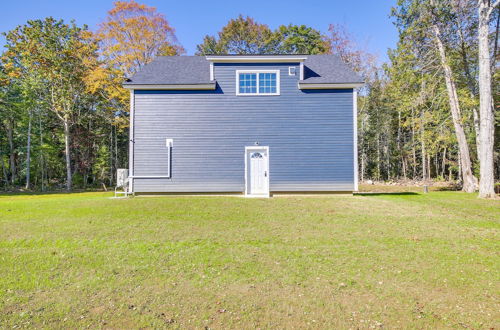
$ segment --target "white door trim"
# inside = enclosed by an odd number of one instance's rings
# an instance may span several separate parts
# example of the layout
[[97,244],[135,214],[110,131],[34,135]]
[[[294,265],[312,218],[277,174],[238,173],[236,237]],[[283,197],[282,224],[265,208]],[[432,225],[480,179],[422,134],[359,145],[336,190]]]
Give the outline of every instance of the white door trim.
[[[245,163],[245,197],[262,197],[266,198],[270,197],[269,186],[270,181],[269,160],[270,155],[269,154],[269,146],[246,146],[244,155]],[[262,194],[250,194],[249,191],[248,173],[249,169],[248,154],[251,151],[265,151],[266,155],[267,155],[266,159],[266,163],[265,165],[267,174],[266,179],[266,193]]]

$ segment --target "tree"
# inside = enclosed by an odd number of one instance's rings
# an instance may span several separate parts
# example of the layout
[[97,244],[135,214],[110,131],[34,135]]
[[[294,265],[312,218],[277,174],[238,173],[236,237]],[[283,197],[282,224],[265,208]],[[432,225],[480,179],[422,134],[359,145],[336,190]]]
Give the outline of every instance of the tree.
[[490,0],[478,0],[478,15],[479,19],[478,30],[479,83],[480,109],[479,151],[480,173],[479,198],[495,198],[496,196],[494,189],[494,153],[493,155],[494,144],[495,120],[492,93],[490,43],[490,25],[491,15],[494,9],[499,5],[500,1],[496,0],[493,4]]
[[362,50],[355,42],[353,37],[350,34],[346,27],[340,24],[330,24],[328,30],[329,34],[327,38],[332,53],[340,57],[344,62],[348,64],[357,72],[361,72],[368,75],[370,70],[371,72],[375,66],[375,57],[371,54]]
[[445,80],[448,94],[450,108],[452,116],[460,152],[460,159],[462,171],[463,186],[463,190],[470,193],[477,190],[477,179],[473,174],[469,148],[463,126],[461,122],[461,110],[456,85],[450,65],[449,66],[447,56],[438,24],[432,22],[432,28]]
[[329,54],[331,50],[329,39],[319,31],[304,25],[281,25],[273,32],[267,25],[256,22],[253,18],[240,16],[235,19],[231,19],[222,29],[217,36],[205,36],[202,44],[197,45],[197,55],[232,54],[238,55],[245,54]]
[[202,44],[197,45],[197,55],[233,54],[237,55],[246,54],[269,54],[273,53],[273,34],[271,30],[267,25],[258,23],[252,17],[243,17],[241,14],[237,19],[232,19],[222,28],[217,37],[213,36],[205,36]]
[[28,21],[26,25],[20,26],[6,34],[7,52],[3,58],[12,75],[43,77],[43,83],[48,87],[50,109],[63,124],[64,136],[66,171],[66,190],[72,189],[71,142],[71,125],[77,122],[79,113],[78,108],[82,95],[86,91],[83,81],[87,68],[84,62],[87,58],[97,57],[97,44],[90,38],[86,36],[86,27],[81,28],[72,23],[67,25],[61,20],[57,21],[50,17],[43,20]]
[[453,45],[451,41],[455,26],[451,23],[455,18],[450,10],[449,0],[429,0],[425,1],[399,0],[398,7],[393,9],[393,14],[400,32],[400,39],[409,39],[415,46],[415,51],[422,62],[423,67],[434,67],[434,58],[439,58],[440,70],[444,79],[448,96],[449,107],[452,117],[458,146],[463,185],[462,189],[467,192],[474,192],[477,188],[477,178],[473,175],[469,147],[463,124],[463,115],[461,110],[456,78],[452,68],[449,50]]
[[185,50],[178,42],[173,28],[162,14],[157,12],[155,7],[151,7],[132,1],[118,1],[114,2],[114,8],[108,12],[108,16],[103,23],[101,23],[97,32],[96,36],[100,43],[102,55],[110,65],[127,77],[131,76],[146,64],[150,62],[157,56],[181,55]]
[[273,34],[271,43],[273,43],[274,53],[279,54],[327,54],[331,52],[331,46],[327,37],[321,34],[321,32],[305,25],[294,25],[290,24],[287,26],[281,24]]

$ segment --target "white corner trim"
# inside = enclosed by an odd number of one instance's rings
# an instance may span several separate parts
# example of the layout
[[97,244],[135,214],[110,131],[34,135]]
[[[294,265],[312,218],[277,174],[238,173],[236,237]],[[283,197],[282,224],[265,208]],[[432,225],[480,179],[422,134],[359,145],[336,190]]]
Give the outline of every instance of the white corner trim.
[[209,83],[207,84],[147,84],[127,85],[123,85],[124,88],[132,90],[216,90],[216,83]]
[[[235,85],[235,91],[237,96],[275,96],[280,95],[280,74],[281,76],[280,70],[236,70]],[[257,74],[257,78],[256,93],[240,93],[239,90],[239,74],[241,73],[253,73]],[[275,73],[276,75],[276,93],[259,93],[259,79],[258,74],[261,73]]]
[[304,64],[302,61],[300,64],[300,68],[299,72],[300,70],[299,78],[300,80],[304,80]]
[[216,63],[242,63],[240,62],[251,63],[262,62],[273,63],[302,62],[306,60],[308,56],[298,55],[283,55],[279,56],[259,55],[252,56],[244,55],[225,55],[221,56],[205,56],[206,60]]
[[358,143],[357,120],[357,90],[354,89],[353,92],[353,151],[354,157],[353,161],[354,173],[354,191],[358,191],[359,189],[358,185],[359,179],[358,150]]
[[210,62],[210,80],[212,81],[216,80],[214,78],[214,63],[212,62]]
[[317,83],[300,83],[299,81],[299,89],[350,89],[362,87],[365,83],[323,83],[325,84]]
[[130,102],[129,125],[129,179],[130,177],[129,184],[129,188],[130,192],[133,192],[134,184],[133,186],[134,160],[134,121],[135,113],[134,109],[135,105],[135,97],[134,90],[130,90]]

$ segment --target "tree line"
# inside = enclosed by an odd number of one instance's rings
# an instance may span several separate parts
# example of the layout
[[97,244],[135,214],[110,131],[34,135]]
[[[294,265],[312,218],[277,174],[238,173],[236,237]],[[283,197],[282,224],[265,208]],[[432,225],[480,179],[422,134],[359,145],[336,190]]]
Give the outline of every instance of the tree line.
[[[457,182],[468,193],[479,189],[482,197],[494,197],[494,178],[500,176],[497,122],[500,118],[495,111],[498,98],[498,72],[496,63],[498,46],[499,14],[498,3],[487,0],[399,0],[390,14],[399,33],[399,41],[395,48],[388,50],[389,62],[379,65],[375,56],[362,48],[342,25],[331,24],[325,33],[304,25],[282,25],[273,30],[249,17],[239,16],[231,20],[215,35],[206,35],[197,47],[196,55],[219,54],[337,54],[365,79],[366,84],[358,95],[358,141],[360,178],[364,180],[444,180]],[[157,56],[178,56],[186,52],[175,36],[175,30],[161,13],[154,8],[132,1],[117,1],[95,31],[50,17],[31,21],[5,33],[6,43],[0,59],[0,189],[8,190],[18,189],[45,190],[113,186],[116,169],[128,165],[128,120],[129,94],[120,84]]]

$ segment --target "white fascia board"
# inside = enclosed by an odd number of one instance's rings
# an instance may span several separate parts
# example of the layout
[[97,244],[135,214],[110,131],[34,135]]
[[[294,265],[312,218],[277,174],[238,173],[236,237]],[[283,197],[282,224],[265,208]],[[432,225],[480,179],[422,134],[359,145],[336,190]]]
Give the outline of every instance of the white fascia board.
[[257,63],[261,62],[270,63],[284,63],[286,62],[291,63],[302,62],[306,60],[308,56],[300,56],[292,55],[288,56],[284,55],[282,56],[206,56],[206,59],[211,62],[218,63]]
[[148,84],[140,85],[142,84],[132,85],[123,85],[124,88],[134,90],[216,90],[216,83],[210,83],[208,84],[152,84]]
[[308,84],[302,83],[299,82],[299,89],[347,89],[363,87],[364,83],[326,83],[322,84],[318,83],[317,84],[309,83]]

